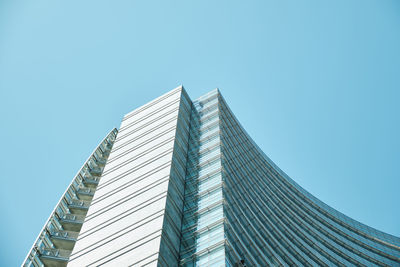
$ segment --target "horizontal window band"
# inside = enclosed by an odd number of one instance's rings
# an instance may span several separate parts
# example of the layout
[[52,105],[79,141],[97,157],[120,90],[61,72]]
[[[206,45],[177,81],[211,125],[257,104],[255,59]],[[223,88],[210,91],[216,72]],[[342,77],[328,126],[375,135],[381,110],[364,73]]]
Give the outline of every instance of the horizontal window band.
[[159,253],[157,252],[153,254],[152,254],[129,265],[129,267],[139,266],[139,263],[141,263],[142,262],[141,266],[144,266],[158,260],[158,258],[157,256],[153,261],[149,262],[148,262],[144,265],[143,264],[143,261],[147,260],[157,255],[158,256]]
[[140,113],[142,111],[147,109],[164,100],[182,90],[180,89],[182,88],[177,88],[173,90],[155,100],[154,100],[147,104],[131,112],[124,116],[123,121],[135,115]]
[[143,188],[139,191],[135,192],[136,193],[132,195],[132,194],[127,197],[120,199],[117,201],[104,207],[103,207],[95,212],[91,213],[86,217],[85,222],[89,221],[96,217],[105,213],[111,210],[117,206],[122,204],[139,196],[142,194],[147,192],[151,190],[164,183],[169,182],[169,177],[166,178],[166,179],[154,182],[149,187]]
[[[91,205],[93,205],[100,201],[109,197],[116,193],[133,185],[145,179],[154,175],[158,172],[161,171],[167,167],[171,165],[168,163],[165,164],[160,166],[144,174],[134,178],[135,179],[130,180],[119,186],[108,192],[100,197],[93,199]],[[160,178],[158,179],[163,179],[169,175],[167,175]]]
[[[117,175],[106,182],[104,183],[100,183],[97,188],[97,190],[99,190],[110,184],[115,182],[127,176],[128,175],[133,173],[147,166],[151,163],[155,162],[160,159],[172,153],[173,151],[173,149],[172,148],[167,150],[163,153],[158,155],[157,157],[149,159],[149,160],[138,165],[129,170],[128,170],[123,173]],[[169,160],[162,164],[172,163],[171,162],[171,160]]]
[[[167,116],[176,113],[178,113],[179,109],[178,107],[175,108],[157,117],[152,120],[145,123],[144,124],[132,129],[126,133],[122,134],[120,131],[115,142],[116,144],[120,143],[122,139],[124,139],[134,133],[149,126],[150,126],[163,119]],[[178,114],[177,114],[170,118],[178,118]]]
[[[123,247],[117,251],[115,251],[95,261],[90,263],[88,266],[99,266],[107,263],[112,261],[133,250],[136,249],[141,246],[161,236],[162,235],[158,233],[162,231],[161,230],[157,230],[157,231],[147,235],[144,237]],[[123,250],[128,249],[126,248],[130,249],[128,250],[121,252]],[[130,248],[131,246],[135,246],[131,248]],[[119,255],[114,255],[114,254],[118,254]]]
[[86,247],[83,249],[75,252],[71,255],[75,259],[85,255],[90,252],[103,246],[121,237],[126,234],[139,228],[144,226],[154,220],[164,215],[164,209],[162,209],[144,218],[140,221],[135,222],[134,224],[130,225],[118,230],[118,231],[111,234]]
[[[112,153],[113,154],[115,154],[120,149],[125,147],[131,143],[136,141],[144,137],[151,136],[151,138],[155,138],[149,134],[156,132],[155,131],[158,129],[169,124],[169,123],[173,122],[177,120],[178,116],[175,116],[168,120],[164,121],[159,124],[156,125],[148,130],[137,136],[128,140],[121,144],[120,145],[121,141],[118,141],[113,148]],[[172,125],[164,131],[162,132],[164,133],[176,129],[176,125]],[[137,131],[133,131],[132,134],[136,132]],[[159,134],[155,135],[158,136]]]
[[78,240],[79,240],[86,237],[87,236],[92,234],[97,231],[96,229],[100,227],[104,228],[109,226],[117,221],[122,219],[128,216],[133,214],[138,211],[143,209],[150,205],[155,203],[167,197],[167,191],[164,192],[160,194],[159,194],[157,198],[152,198],[144,201],[140,203],[134,207],[131,207],[130,209],[123,212],[114,216],[112,220],[111,221],[107,221],[101,224],[99,224],[92,228],[85,231],[81,232],[78,238]]

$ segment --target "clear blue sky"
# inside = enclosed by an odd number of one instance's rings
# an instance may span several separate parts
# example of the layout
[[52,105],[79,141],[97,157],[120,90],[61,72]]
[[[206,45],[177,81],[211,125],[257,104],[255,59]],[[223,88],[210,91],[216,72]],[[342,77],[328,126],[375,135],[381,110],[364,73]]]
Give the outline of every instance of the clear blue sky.
[[122,115],[183,83],[193,100],[217,86],[245,128],[270,158],[298,183],[326,203],[355,219],[383,231],[400,236],[399,190],[400,184],[400,0],[276,1],[68,1],[40,0],[34,1],[0,0],[0,136],[2,152],[0,156],[1,171],[0,204],[0,266],[16,266],[20,264],[64,190],[87,157],[109,130],[119,126]]

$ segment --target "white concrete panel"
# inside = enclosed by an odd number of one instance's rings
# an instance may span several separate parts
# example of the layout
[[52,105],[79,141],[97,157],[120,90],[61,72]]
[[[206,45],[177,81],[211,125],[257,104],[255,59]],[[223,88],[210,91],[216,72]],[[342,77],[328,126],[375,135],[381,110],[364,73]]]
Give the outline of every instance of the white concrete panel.
[[[172,98],[176,96],[176,95],[180,95],[182,88],[181,86],[180,86],[161,96],[142,106],[133,110],[125,115],[124,114],[123,121],[123,122],[129,119],[130,117],[135,116],[139,114],[139,112],[144,112],[153,105],[165,100],[168,98]],[[169,102],[171,101],[166,100]]]
[[[133,231],[142,225],[147,224],[151,221],[155,219],[164,215],[164,211],[165,210],[161,209],[149,215],[147,213],[145,209],[141,209],[126,217],[112,222],[112,231],[110,231],[109,224],[106,224],[102,227],[95,230],[100,233],[97,234],[93,231],[86,234],[82,239],[86,239],[85,242],[90,242],[93,246],[87,246],[78,251],[78,249],[75,253],[75,257],[77,257],[95,248],[95,247],[104,245],[116,238],[120,238],[127,233]],[[156,204],[150,205],[148,206],[153,208],[157,208],[161,206],[162,202],[156,202]]]
[[147,109],[148,112],[142,112],[126,120],[121,123],[121,132],[120,130],[121,135],[125,135],[126,132],[136,128],[141,127],[146,124],[158,118],[164,114],[170,113],[174,110],[179,106],[179,101],[180,97],[177,93],[173,98],[170,98],[165,101],[156,104]]
[[173,118],[177,116],[178,112],[178,105],[174,105],[169,107],[165,110],[154,115],[148,119],[139,121],[130,125],[128,125],[125,131],[121,131],[120,134],[121,134],[117,140],[119,142],[125,139],[129,136],[134,133],[140,134],[139,130],[146,129],[144,130],[151,128],[155,123],[160,122],[166,118]]
[[[148,140],[150,141],[139,143],[141,144],[135,144],[136,146],[132,148],[126,149],[121,149],[118,158],[108,163],[107,162],[108,167],[105,171],[105,175],[119,165],[130,160],[134,158],[142,157],[144,153],[148,153],[163,145],[170,144],[165,150],[172,148],[173,144],[174,144],[175,130],[171,130],[173,131],[166,132],[162,135],[157,138],[152,138]],[[132,156],[132,152],[134,152],[136,156]]]
[[[146,266],[150,267],[153,266],[157,266],[158,253],[154,255],[149,254],[150,251],[152,251],[160,245],[161,237],[158,237],[149,241],[141,246],[139,250],[135,250],[129,253],[124,254],[119,256],[108,263],[104,264],[103,266],[133,266],[137,267],[142,266]],[[140,251],[145,251],[148,253],[143,253]]]
[[[163,194],[159,196],[151,199],[128,210],[125,210],[123,213],[117,214],[112,218],[104,221],[97,224],[97,221],[93,220],[91,221],[85,222],[85,228],[82,230],[78,240],[83,241],[81,240],[86,239],[83,243],[94,244],[96,243],[92,240],[99,240],[106,237],[100,234],[100,230],[101,231],[108,231],[109,233],[120,230],[123,225],[128,226],[132,223],[135,223],[142,220],[155,213],[165,208],[166,194]],[[82,249],[86,248],[86,245],[78,248],[76,247],[74,252],[78,252]],[[94,235],[99,235],[99,237],[94,237],[92,236],[95,232],[99,232]]]
[[[158,251],[160,244],[161,229],[149,234],[146,232],[144,227],[135,232],[126,235],[122,238],[110,243],[103,247],[98,247],[94,250],[80,257],[74,259],[70,259],[68,266],[75,266],[79,267],[84,266],[122,266],[120,265],[115,265],[115,261],[119,261],[123,256],[126,260],[135,261],[136,259],[140,259],[153,255],[154,251]],[[162,220],[155,221],[152,226],[156,227],[161,223],[162,225]]]
[[123,185],[125,182],[130,181],[141,175],[147,175],[153,171],[168,164],[169,166],[171,161],[172,155],[171,151],[166,152],[157,156],[157,158],[134,168],[135,169],[129,169],[128,171],[124,170],[118,169],[114,171],[107,176],[102,178],[101,182],[105,183],[100,183],[96,192],[95,198],[92,200],[94,204],[100,196],[102,196],[104,190],[109,186],[113,189],[118,186]]
[[121,140],[117,145],[114,150],[113,157],[108,159],[107,165],[110,165],[109,167],[112,167],[110,164],[119,158],[126,153],[134,149],[138,146],[140,146],[144,143],[152,142],[155,139],[162,138],[166,139],[168,137],[176,131],[176,122],[175,118],[171,118],[174,119],[167,123],[158,123],[153,127],[146,129],[142,133],[138,134],[134,134],[125,140]]
[[144,266],[148,267],[157,266],[157,262],[159,255],[158,253],[149,257],[144,257],[144,258],[137,261],[131,262],[130,263],[127,259],[126,263],[121,260],[122,261],[117,263],[121,265],[120,266],[140,266]]
[[[128,191],[131,192],[134,190],[138,190],[138,188],[143,188],[141,185],[144,183],[149,183],[162,178],[169,177],[169,164],[164,164],[158,167],[151,170],[146,173],[139,172],[130,174],[116,181],[108,186],[104,187],[104,188],[96,199],[96,201],[93,201],[91,205],[93,207],[104,199],[114,197],[116,197],[113,195]],[[166,163],[170,162],[169,161],[165,161]]]
[[159,177],[154,175],[146,179],[142,179],[135,183],[121,189],[113,191],[112,193],[107,195],[103,198],[101,202],[94,203],[91,208],[93,208],[93,213],[95,211],[119,202],[125,199],[131,198],[136,195],[140,197],[144,196],[144,192],[149,190],[154,187],[163,186],[162,183],[168,182],[169,178],[169,173]]
[[102,220],[107,220],[108,218],[112,218],[115,214],[119,214],[118,211],[124,212],[126,209],[137,206],[136,204],[152,199],[152,197],[160,194],[167,191],[168,187],[168,178],[166,179],[164,178],[157,186],[146,188],[140,188],[136,190],[132,187],[130,191],[125,191],[118,194],[119,198],[113,196],[105,199],[99,204],[95,206],[91,207],[91,214],[87,217],[86,221],[92,220],[92,217],[99,216],[99,213],[101,213]]

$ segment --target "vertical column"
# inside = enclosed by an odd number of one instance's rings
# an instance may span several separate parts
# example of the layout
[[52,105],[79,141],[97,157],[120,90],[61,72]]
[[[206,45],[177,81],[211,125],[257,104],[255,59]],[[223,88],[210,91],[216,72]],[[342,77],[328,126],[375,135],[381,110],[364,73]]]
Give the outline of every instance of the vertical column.
[[186,266],[208,266],[212,265],[221,266],[225,266],[225,249],[223,204],[221,168],[220,137],[218,98],[218,91],[215,90],[193,102],[190,132],[189,148],[187,165],[185,194],[184,217],[182,226],[181,259],[180,264]]

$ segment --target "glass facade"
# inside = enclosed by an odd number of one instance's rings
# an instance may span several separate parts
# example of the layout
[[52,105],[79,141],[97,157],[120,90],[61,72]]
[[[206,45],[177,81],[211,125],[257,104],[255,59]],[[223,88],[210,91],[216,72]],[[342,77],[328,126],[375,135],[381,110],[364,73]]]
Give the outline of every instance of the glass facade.
[[186,266],[212,265],[220,266],[225,264],[225,234],[223,192],[222,165],[219,110],[218,104],[217,91],[213,91],[194,102],[193,102],[191,115],[189,145],[187,158],[185,196],[181,234],[183,235],[181,239],[180,264]]
[[125,115],[118,133],[115,129],[106,140],[110,140],[111,154],[86,162],[82,173],[92,173],[91,177],[78,174],[56,208],[25,261],[25,266],[102,266],[375,266],[400,266],[400,238],[379,231],[356,221],[331,208],[300,187],[273,163],[251,139],[235,117],[218,90],[214,90],[194,101],[190,100],[182,86]]

